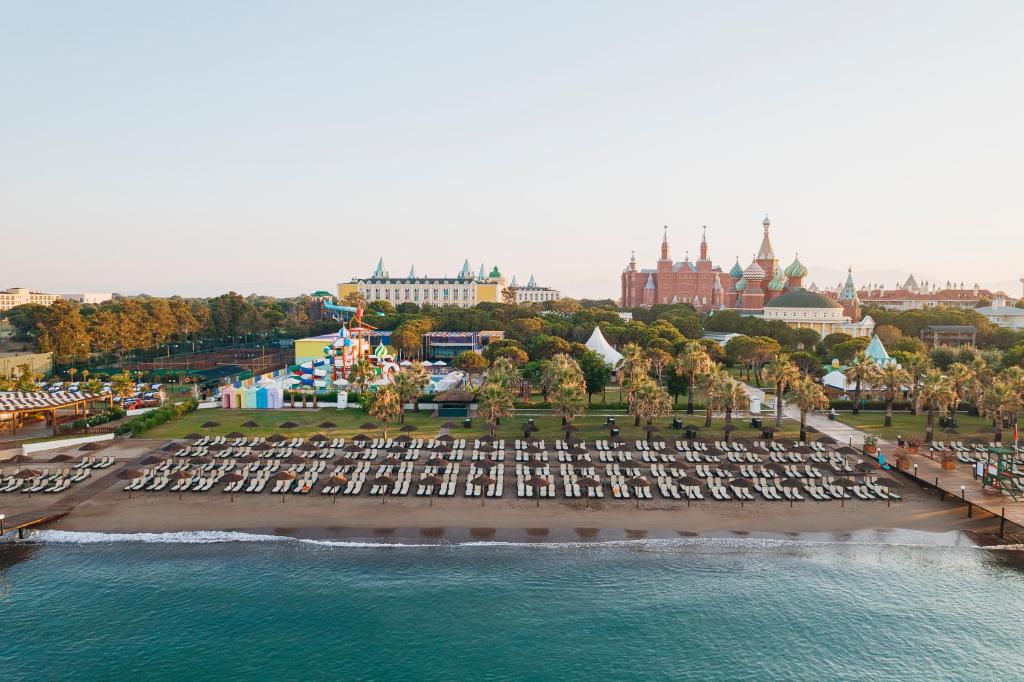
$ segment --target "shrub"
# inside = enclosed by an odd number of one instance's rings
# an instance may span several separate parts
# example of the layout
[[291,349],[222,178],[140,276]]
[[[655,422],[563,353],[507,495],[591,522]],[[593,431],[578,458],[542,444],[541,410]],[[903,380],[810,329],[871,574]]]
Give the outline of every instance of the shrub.
[[119,435],[131,434],[136,436],[156,426],[178,418],[195,410],[198,406],[197,400],[193,397],[185,401],[174,404],[166,404],[161,407],[136,417],[118,426],[115,433]]

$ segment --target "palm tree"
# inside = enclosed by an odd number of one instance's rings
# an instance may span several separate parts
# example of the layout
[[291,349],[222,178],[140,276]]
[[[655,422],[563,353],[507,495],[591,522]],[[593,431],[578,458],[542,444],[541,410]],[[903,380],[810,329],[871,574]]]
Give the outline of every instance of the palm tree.
[[812,411],[828,407],[829,401],[822,387],[816,383],[809,376],[804,376],[790,387],[790,401],[797,406],[800,412],[800,441],[807,441],[806,417]]
[[884,388],[884,395],[887,402],[884,426],[892,427],[894,401],[904,388],[910,384],[912,380],[910,373],[905,370],[896,362],[888,362],[879,369],[878,384]]
[[403,370],[410,377],[409,381],[414,385],[420,388],[413,400],[414,411],[419,412],[418,398],[431,382],[430,374],[420,361],[413,361],[410,365]]
[[654,373],[657,379],[658,384],[662,383],[663,370],[674,360],[669,353],[658,348],[653,348],[646,351],[647,360],[651,369]]
[[916,401],[917,388],[920,384],[926,373],[931,367],[931,361],[928,356],[922,353],[914,352],[906,355],[904,365],[910,375],[912,380],[909,384],[910,392],[910,410],[911,414],[916,414],[917,408],[917,399]]
[[348,373],[348,380],[354,389],[359,393],[363,393],[373,381],[375,377],[374,369],[371,363],[366,358],[358,358],[352,365]]
[[982,414],[993,419],[993,425],[996,430],[995,441],[1001,443],[1003,425],[1006,418],[1019,412],[1021,408],[1021,398],[1008,381],[997,377],[982,395],[979,406]]
[[418,398],[424,387],[417,384],[415,378],[405,368],[394,375],[393,381],[393,385],[398,392],[403,407],[400,418],[400,422],[404,423],[405,414],[404,405],[409,402],[413,402],[414,405],[418,404]]
[[916,392],[916,403],[920,409],[927,409],[926,434],[926,442],[933,443],[934,417],[936,412],[946,410],[954,398],[954,393],[949,383],[939,369],[931,369],[926,372]]
[[651,424],[654,419],[665,416],[671,413],[672,403],[671,397],[665,389],[652,380],[648,380],[637,385],[633,398],[632,408],[633,412],[639,420],[643,420],[646,424]]
[[703,376],[702,386],[704,390],[706,403],[705,412],[705,427],[711,427],[713,413],[715,409],[717,401],[717,396],[731,380],[730,376],[715,363],[709,372]]
[[687,396],[687,403],[686,414],[694,414],[693,395],[695,386],[700,378],[712,370],[712,362],[705,348],[698,341],[689,341],[676,359],[676,371],[688,377]]
[[[551,393],[550,401],[556,414],[560,416],[563,424],[570,425],[576,417],[584,414],[586,401],[584,384],[580,383],[564,383],[554,388]],[[569,438],[568,430],[565,437]]]
[[864,352],[866,351],[860,351],[856,355],[846,373],[846,380],[855,382],[854,397],[854,401],[852,411],[853,414],[859,414],[861,392],[864,384],[872,385],[877,383],[878,379],[878,366],[875,360]]
[[[649,376],[650,366],[650,360],[641,348],[636,343],[631,343],[622,348],[623,357],[620,361],[618,377],[621,389],[629,410],[632,414],[632,404],[635,392]],[[634,426],[639,426],[639,416],[635,420]]]
[[976,371],[971,367],[965,364],[957,362],[950,365],[946,371],[946,377],[953,392],[953,399],[950,406],[954,428],[957,424],[957,412],[961,402],[970,400],[976,397],[980,389],[980,383]]
[[478,414],[484,417],[490,428],[491,435],[494,435],[495,427],[502,417],[510,416],[514,410],[514,404],[510,388],[505,384],[494,381],[486,381],[475,397],[478,405]]
[[776,396],[776,427],[781,429],[784,413],[784,394],[799,380],[801,375],[799,369],[791,362],[787,354],[780,354],[769,363],[764,369],[766,378],[774,383]]
[[122,405],[125,398],[131,397],[135,389],[135,382],[129,373],[124,372],[112,378],[111,387],[114,394],[122,399]]
[[[725,412],[725,426],[732,426],[732,417],[734,411],[747,409],[749,406],[749,398],[743,387],[738,383],[730,379],[721,383],[715,393],[715,402],[717,408]],[[728,431],[725,439],[728,441]]]
[[83,393],[99,394],[103,390],[103,385],[101,381],[97,379],[90,379],[81,384]]
[[74,379],[78,372],[77,368],[73,367],[69,367],[67,371],[70,383],[74,383]]
[[387,426],[388,422],[399,417],[402,410],[402,401],[397,388],[393,385],[379,386],[373,394],[369,403],[369,413],[382,424],[383,438],[387,439]]

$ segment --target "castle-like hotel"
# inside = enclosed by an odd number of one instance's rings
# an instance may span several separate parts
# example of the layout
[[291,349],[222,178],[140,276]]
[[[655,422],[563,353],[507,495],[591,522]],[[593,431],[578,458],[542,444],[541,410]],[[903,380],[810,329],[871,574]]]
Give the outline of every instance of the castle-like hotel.
[[639,269],[634,251],[621,277],[621,304],[626,308],[678,303],[690,304],[699,312],[733,309],[745,314],[780,320],[796,328],[811,328],[823,335],[840,331],[856,336],[865,336],[873,333],[874,323],[870,317],[862,319],[860,300],[850,272],[844,285],[836,292],[805,288],[803,282],[809,271],[796,257],[788,267],[783,268],[775,255],[770,238],[770,221],[766,215],[762,223],[763,237],[753,260],[744,269],[738,261],[727,271],[711,262],[705,228],[701,241],[697,260],[690,262],[689,253],[681,263],[672,261],[666,228],[661,245],[660,257],[653,269]]

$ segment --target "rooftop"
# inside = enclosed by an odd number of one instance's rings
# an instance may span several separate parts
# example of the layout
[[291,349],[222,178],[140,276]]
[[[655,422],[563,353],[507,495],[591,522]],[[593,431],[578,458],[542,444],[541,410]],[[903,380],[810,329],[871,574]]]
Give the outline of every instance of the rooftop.
[[799,288],[788,292],[769,302],[764,306],[767,308],[772,307],[795,308],[843,308],[840,304],[821,295],[803,288]]

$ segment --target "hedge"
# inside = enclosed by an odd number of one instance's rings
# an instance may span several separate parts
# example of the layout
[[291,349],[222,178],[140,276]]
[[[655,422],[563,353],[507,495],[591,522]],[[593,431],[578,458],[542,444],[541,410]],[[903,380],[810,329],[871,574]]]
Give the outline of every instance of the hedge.
[[174,404],[167,404],[156,409],[138,416],[118,426],[115,433],[119,435],[131,434],[136,436],[156,426],[178,418],[192,412],[198,408],[198,401],[194,398],[189,398],[188,400]]

